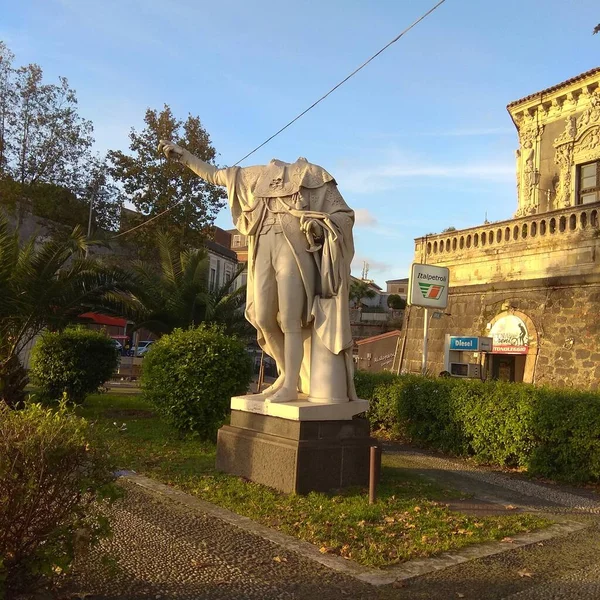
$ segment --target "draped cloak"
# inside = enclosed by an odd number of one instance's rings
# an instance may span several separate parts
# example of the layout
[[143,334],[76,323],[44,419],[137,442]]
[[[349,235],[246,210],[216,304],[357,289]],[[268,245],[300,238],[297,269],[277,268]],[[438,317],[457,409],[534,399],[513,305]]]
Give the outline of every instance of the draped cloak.
[[[354,222],[354,213],[344,201],[332,176],[320,166],[314,165],[301,158],[291,164],[275,160],[264,166],[223,168],[204,176],[208,181],[226,187],[233,221],[237,230],[248,238],[248,262],[246,318],[257,330],[258,343],[267,354],[274,356],[270,344],[275,343],[271,336],[267,338],[257,325],[255,309],[255,275],[254,262],[263,222],[267,213],[267,198],[277,198],[284,210],[279,215],[282,231],[293,252],[305,290],[305,307],[302,320],[304,341],[304,355],[301,376],[301,391],[309,394],[310,376],[310,348],[313,331],[330,353],[337,355],[343,353],[346,367],[347,393],[350,400],[356,399],[353,381],[352,340],[348,306],[350,275],[350,267],[354,252],[352,229]],[[316,252],[308,252],[310,244],[300,227],[301,211],[318,211],[327,214],[322,248]]]

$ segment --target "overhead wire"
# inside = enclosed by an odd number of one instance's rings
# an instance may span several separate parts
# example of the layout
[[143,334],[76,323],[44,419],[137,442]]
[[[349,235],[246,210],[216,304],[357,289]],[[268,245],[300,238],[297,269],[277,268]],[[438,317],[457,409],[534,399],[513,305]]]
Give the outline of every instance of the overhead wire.
[[[381,54],[388,48],[399,40],[412,29],[431,14],[445,2],[445,0],[439,0],[436,4],[407,27],[399,34],[347,76],[317,100],[282,127],[276,132],[236,162],[233,166],[237,166],[288,128],[320,103],[360,71]],[[123,236],[144,226],[164,215],[172,210],[185,200],[183,199],[172,206],[130,229],[115,235],[113,239]]]

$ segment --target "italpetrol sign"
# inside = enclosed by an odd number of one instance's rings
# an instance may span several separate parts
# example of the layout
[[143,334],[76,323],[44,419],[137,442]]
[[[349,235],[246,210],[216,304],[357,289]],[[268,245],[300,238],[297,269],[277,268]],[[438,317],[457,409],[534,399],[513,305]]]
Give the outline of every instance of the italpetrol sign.
[[412,263],[411,274],[409,286],[408,305],[421,306],[427,308],[446,308],[448,301],[449,275],[449,269],[445,267],[440,267],[416,263]]

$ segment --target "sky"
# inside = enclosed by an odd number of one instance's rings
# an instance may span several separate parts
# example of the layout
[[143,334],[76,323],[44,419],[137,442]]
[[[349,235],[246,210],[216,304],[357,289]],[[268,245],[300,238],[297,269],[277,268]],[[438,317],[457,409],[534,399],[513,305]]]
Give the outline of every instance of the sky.
[[[512,217],[517,207],[514,151],[519,143],[506,104],[600,65],[600,36],[591,33],[600,20],[600,4],[595,0],[447,0],[436,11],[305,116],[241,165],[265,164],[274,157],[291,163],[301,156],[331,172],[356,216],[354,274],[360,276],[365,261],[369,266],[369,277],[385,288],[385,280],[407,277],[414,253],[414,238],[452,226],[458,229]],[[198,114],[217,151],[219,165],[232,165],[330,89],[435,4],[437,0],[296,0],[289,2],[269,0],[20,0],[0,0],[0,37],[16,55],[16,65],[38,62],[48,82],[64,75],[77,93],[81,116],[93,121],[96,150],[128,149],[130,128],[142,129],[145,109],[169,104],[178,118]],[[232,226],[228,210],[223,210],[215,223],[225,229]]]

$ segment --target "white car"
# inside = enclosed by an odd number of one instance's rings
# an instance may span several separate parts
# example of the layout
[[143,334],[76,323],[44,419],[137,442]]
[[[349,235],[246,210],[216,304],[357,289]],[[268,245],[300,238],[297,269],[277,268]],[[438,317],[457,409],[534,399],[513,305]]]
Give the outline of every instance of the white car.
[[147,341],[142,341],[138,343],[137,352],[137,357],[143,357],[145,354],[147,352],[154,342],[153,340],[145,340]]

